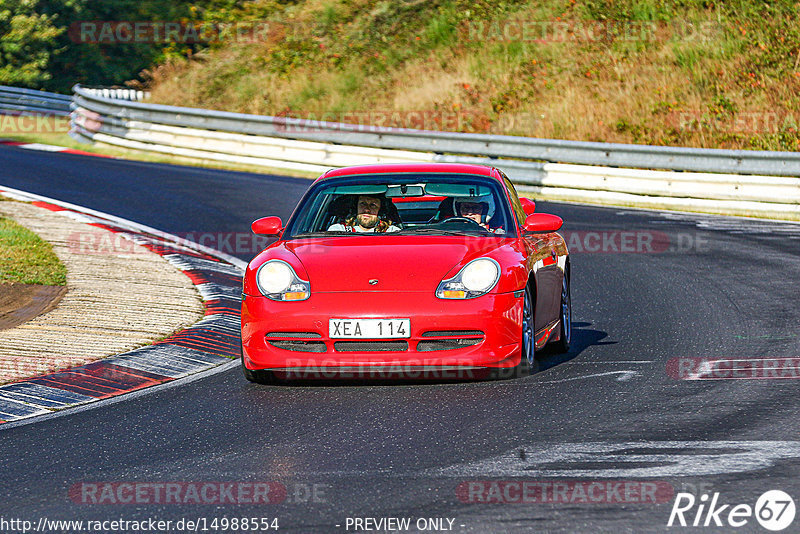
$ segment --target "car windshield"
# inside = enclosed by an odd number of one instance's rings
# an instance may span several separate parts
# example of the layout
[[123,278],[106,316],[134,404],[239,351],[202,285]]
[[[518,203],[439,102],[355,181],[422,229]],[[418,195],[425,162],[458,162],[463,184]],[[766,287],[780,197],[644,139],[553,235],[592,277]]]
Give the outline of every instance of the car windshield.
[[346,177],[324,181],[311,188],[301,202],[284,234],[284,238],[347,235],[472,235],[506,237],[514,236],[516,232],[505,192],[496,180],[483,176],[454,174],[422,175],[393,175],[385,174]]

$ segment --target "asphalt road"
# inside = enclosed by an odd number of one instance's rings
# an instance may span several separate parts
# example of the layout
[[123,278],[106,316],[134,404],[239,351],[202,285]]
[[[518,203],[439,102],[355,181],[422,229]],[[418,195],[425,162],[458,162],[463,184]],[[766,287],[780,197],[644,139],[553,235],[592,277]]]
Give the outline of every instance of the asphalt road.
[[[278,518],[280,530],[296,532],[385,532],[363,518],[410,518],[410,531],[499,532],[590,532],[731,531],[727,516],[734,504],[754,505],[764,491],[781,490],[800,500],[800,412],[798,360],[762,378],[729,379],[723,369],[712,374],[719,380],[685,380],[675,373],[697,371],[690,358],[800,358],[800,226],[728,218],[580,206],[540,202],[536,210],[563,216],[572,254],[574,342],[569,355],[542,354],[543,372],[519,380],[368,384],[260,386],[246,382],[238,368],[122,402],[0,431],[0,532],[15,532],[8,520],[169,520],[204,520],[209,532],[222,530],[221,518]],[[97,209],[171,232],[248,233],[250,221],[265,215],[288,216],[309,180],[38,152],[0,146],[1,184]],[[280,504],[86,504],[116,483],[179,483],[223,482],[279,482],[287,493]],[[695,493],[698,500],[684,515],[691,525],[704,494],[710,496],[697,523],[703,525],[712,498],[730,506],[717,516],[724,526],[667,527],[677,492]],[[769,532],[751,515],[737,532]],[[528,482],[528,502],[519,502],[521,483]],[[443,517],[440,529],[417,520]],[[771,499],[767,511],[790,513]],[[799,517],[782,532],[800,532]],[[236,255],[247,260],[253,255],[240,249]]]

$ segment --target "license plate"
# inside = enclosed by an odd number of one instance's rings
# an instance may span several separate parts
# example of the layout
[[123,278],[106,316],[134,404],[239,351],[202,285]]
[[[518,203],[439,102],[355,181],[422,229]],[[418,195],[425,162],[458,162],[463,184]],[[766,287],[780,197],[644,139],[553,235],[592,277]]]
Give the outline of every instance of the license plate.
[[330,338],[357,338],[372,339],[395,338],[410,338],[410,319],[329,319],[329,334]]

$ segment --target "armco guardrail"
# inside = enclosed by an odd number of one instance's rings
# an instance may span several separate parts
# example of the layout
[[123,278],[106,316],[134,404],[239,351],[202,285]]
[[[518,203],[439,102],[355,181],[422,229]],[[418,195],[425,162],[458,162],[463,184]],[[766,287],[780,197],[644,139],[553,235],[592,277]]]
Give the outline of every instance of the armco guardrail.
[[76,104],[108,116],[123,116],[128,119],[158,124],[272,137],[344,144],[356,146],[452,154],[484,155],[494,158],[518,158],[566,163],[703,172],[800,176],[800,153],[733,150],[699,149],[568,141],[494,135],[468,134],[366,126],[244,114],[139,103],[116,103],[77,86],[74,90]]
[[[321,172],[330,167],[383,162],[458,162],[496,165],[504,169],[522,191],[545,197],[596,203],[623,204],[800,219],[800,154],[790,153],[713,150],[576,142],[490,135],[465,134],[376,127],[261,116],[115,100],[76,85],[74,98],[73,135],[80,139],[188,157]],[[619,167],[586,166],[573,163],[610,163]],[[619,166],[669,170],[644,170]]]
[[21,114],[33,113],[66,116],[70,113],[71,96],[6,86],[0,86],[0,113]]
[[[576,142],[516,137],[413,130],[308,121],[151,104],[139,101],[148,95],[128,89],[92,89],[75,86],[72,104],[72,134],[76,139],[199,159],[322,172],[331,167],[384,162],[453,162],[495,165],[506,171],[521,191],[542,197],[596,203],[621,204],[800,219],[800,154],[792,153],[715,150]],[[64,96],[18,89],[13,94],[50,101],[64,102]],[[29,111],[43,106],[31,101]],[[602,162],[616,167],[597,166]]]
[[149,98],[149,92],[145,92],[140,90],[136,90],[123,88],[82,88],[86,93],[112,99],[132,101],[140,101]]

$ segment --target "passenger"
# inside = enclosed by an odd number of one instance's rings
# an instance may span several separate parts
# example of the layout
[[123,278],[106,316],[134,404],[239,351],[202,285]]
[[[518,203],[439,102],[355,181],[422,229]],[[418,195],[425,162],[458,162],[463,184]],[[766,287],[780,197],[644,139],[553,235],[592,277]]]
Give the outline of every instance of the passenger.
[[338,231],[362,233],[374,233],[397,232],[400,228],[393,225],[387,214],[387,210],[383,202],[389,202],[385,199],[377,196],[362,195],[358,197],[356,208],[356,214],[348,216],[343,223],[332,224],[327,231]]

